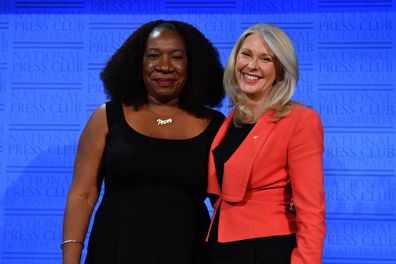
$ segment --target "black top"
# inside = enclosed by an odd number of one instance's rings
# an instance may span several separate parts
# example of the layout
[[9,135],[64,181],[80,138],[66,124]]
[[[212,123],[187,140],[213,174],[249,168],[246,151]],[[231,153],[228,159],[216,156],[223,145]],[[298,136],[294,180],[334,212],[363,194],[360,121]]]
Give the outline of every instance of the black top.
[[101,204],[96,214],[89,242],[86,263],[124,263],[145,264],[170,263],[174,264],[205,263],[204,241],[209,221],[209,216],[204,201],[206,195],[208,155],[211,143],[224,118],[220,112],[212,110],[213,116],[211,123],[200,135],[189,139],[163,139],[146,136],[136,131],[126,123],[121,103],[106,103],[109,129],[104,155],[104,171],[105,191]]
[[232,155],[240,145],[252,129],[255,124],[244,124],[239,127],[237,127],[232,123],[228,129],[227,133],[223,140],[220,144],[213,152],[216,172],[220,186],[221,186],[223,178],[224,164]]

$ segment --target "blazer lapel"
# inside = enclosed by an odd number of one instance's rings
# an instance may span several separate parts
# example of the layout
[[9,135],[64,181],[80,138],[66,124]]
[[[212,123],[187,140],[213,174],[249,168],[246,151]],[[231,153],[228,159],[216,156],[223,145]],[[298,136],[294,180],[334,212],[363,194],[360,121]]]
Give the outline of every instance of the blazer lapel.
[[223,123],[219,129],[213,141],[211,146],[209,155],[208,172],[208,185],[207,192],[210,193],[215,194],[220,196],[221,194],[221,190],[219,185],[214,161],[213,150],[221,143],[225,136],[232,121],[233,121],[233,117],[235,113],[235,108],[228,116]]
[[[247,187],[254,162],[259,152],[267,140],[274,126],[274,121],[271,121],[272,113],[265,113],[260,119],[244,140],[239,147],[225,164],[224,167],[224,173],[221,194],[223,199],[230,202],[238,202],[243,200]],[[223,126],[225,127],[224,135],[221,135],[221,139],[224,138],[225,133],[230,123],[229,121]],[[216,175],[213,176],[217,178]]]

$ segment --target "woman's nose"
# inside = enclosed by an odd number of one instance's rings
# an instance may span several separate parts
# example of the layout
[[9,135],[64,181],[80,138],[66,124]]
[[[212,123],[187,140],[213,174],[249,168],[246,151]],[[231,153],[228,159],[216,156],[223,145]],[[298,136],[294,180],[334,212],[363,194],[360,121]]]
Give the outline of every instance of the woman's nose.
[[165,56],[163,57],[159,60],[159,61],[157,69],[161,71],[165,71],[167,72],[169,71],[173,71],[173,66],[169,57]]
[[246,70],[253,71],[257,69],[257,60],[255,59],[251,59],[253,60],[250,60],[246,68],[248,69]]

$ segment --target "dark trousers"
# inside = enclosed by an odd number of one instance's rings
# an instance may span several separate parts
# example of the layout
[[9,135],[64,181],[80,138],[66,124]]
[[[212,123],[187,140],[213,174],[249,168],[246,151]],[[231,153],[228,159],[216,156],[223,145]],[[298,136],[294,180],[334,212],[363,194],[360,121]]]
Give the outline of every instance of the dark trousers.
[[225,243],[217,242],[217,231],[218,223],[215,221],[209,243],[210,253],[210,264],[290,264],[292,251],[296,246],[296,239],[295,235],[287,235],[275,236],[251,239]]

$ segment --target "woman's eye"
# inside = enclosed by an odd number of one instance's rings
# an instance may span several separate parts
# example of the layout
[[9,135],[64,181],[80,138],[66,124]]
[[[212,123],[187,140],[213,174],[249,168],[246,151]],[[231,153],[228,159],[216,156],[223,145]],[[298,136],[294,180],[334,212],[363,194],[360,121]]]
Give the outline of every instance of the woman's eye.
[[158,56],[158,54],[155,54],[154,53],[146,55],[150,58],[157,58]]
[[247,52],[241,52],[242,57],[243,56],[250,57],[250,54]]
[[183,59],[183,56],[173,56],[172,58],[176,60],[180,60]]
[[264,57],[261,59],[265,62],[272,62],[272,58],[268,57]]

